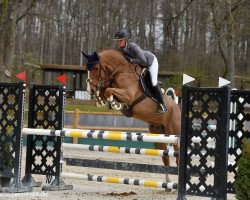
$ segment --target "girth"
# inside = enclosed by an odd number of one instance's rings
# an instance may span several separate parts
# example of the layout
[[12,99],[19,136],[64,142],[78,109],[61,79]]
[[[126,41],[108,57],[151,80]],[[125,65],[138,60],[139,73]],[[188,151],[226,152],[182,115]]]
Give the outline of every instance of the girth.
[[135,105],[144,100],[147,96],[143,93],[143,94],[134,100],[131,104],[132,105],[126,105],[126,108],[123,108],[123,110],[121,110],[122,114],[123,114],[127,117],[133,117],[133,113],[132,110]]

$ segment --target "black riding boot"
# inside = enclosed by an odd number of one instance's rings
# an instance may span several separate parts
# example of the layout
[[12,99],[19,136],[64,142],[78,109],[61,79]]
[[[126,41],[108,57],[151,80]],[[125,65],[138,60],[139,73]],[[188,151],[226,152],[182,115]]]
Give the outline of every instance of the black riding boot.
[[157,83],[157,85],[153,87],[154,89],[155,94],[159,103],[158,106],[158,113],[156,114],[161,114],[167,111],[167,109],[164,101],[162,92],[160,87]]

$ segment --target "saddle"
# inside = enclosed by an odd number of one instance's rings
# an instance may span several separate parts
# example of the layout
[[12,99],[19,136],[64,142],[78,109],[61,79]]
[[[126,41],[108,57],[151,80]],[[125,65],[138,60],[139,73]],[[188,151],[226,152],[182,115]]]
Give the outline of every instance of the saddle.
[[[156,95],[154,94],[154,90],[152,85],[151,82],[150,75],[149,71],[145,68],[144,68],[141,73],[140,78],[140,82],[143,90],[146,96],[150,98],[156,102],[158,102]],[[158,81],[158,83],[160,86],[160,87],[162,86],[162,82]]]

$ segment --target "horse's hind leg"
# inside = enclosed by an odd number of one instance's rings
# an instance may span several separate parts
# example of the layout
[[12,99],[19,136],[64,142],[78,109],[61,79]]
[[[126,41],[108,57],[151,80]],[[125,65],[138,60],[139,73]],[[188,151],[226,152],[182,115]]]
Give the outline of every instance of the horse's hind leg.
[[[178,144],[173,144],[174,151],[176,152],[180,152],[180,149]],[[178,168],[179,165],[179,157],[180,156],[176,157],[176,164]]]
[[[165,134],[164,126],[162,125],[158,125],[150,124],[149,127],[150,132],[152,133],[161,134]],[[163,155],[162,160],[165,166],[170,166],[170,160],[168,156],[164,156]],[[158,149],[163,150],[167,150],[167,144],[165,143],[158,143],[156,144]]]
[[[164,127],[165,126],[160,125],[156,125],[150,124],[149,127],[150,132],[152,133],[161,134],[165,134]],[[162,160],[164,164],[164,166],[170,166],[170,161],[169,156],[162,156]],[[163,150],[167,150],[167,144],[165,143],[158,143],[156,144],[158,149]],[[170,182],[170,180],[168,176],[168,174],[166,174],[166,182]]]
[[[170,166],[170,160],[169,156],[162,156],[162,160],[165,166]],[[158,143],[156,144],[158,149],[163,150],[167,150],[167,144],[163,143]]]
[[[180,110],[178,106],[175,106],[175,112],[173,112],[171,120],[169,123],[170,124],[172,124],[171,129],[171,134],[173,135],[180,136],[181,130],[181,114]],[[180,149],[179,144],[173,144],[173,147],[175,152],[179,152]],[[176,164],[178,168],[179,165],[179,157],[176,157]]]

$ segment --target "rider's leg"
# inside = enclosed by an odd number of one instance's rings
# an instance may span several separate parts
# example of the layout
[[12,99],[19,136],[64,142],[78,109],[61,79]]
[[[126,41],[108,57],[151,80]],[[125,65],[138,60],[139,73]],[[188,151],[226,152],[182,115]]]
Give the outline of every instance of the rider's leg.
[[152,85],[154,89],[155,95],[156,95],[159,102],[159,106],[158,113],[159,114],[166,112],[166,107],[163,96],[160,86],[159,87],[157,79],[158,73],[158,61],[156,57],[154,55],[154,59],[152,65],[150,66],[149,67],[150,76]]
[[160,114],[166,112],[167,110],[163,97],[163,95],[160,87],[158,83],[157,85],[153,87],[154,89],[154,91],[156,95],[159,102],[158,110],[158,114]]

